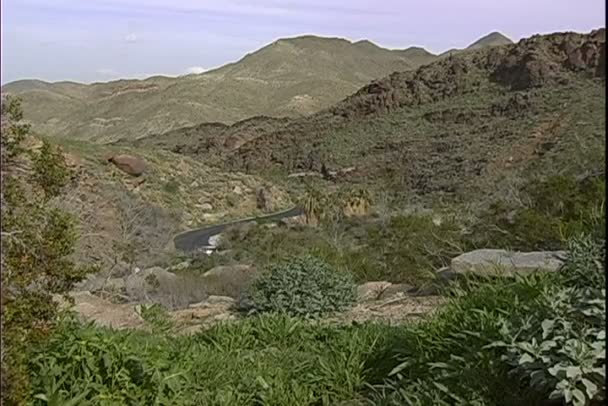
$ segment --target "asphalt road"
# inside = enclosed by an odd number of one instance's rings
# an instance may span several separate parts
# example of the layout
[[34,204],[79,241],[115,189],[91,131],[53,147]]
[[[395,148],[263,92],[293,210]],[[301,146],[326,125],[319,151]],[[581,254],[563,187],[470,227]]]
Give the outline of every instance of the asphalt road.
[[303,214],[303,209],[296,207],[284,211],[258,217],[244,219],[203,228],[192,230],[178,235],[174,237],[174,242],[176,249],[183,251],[194,251],[200,249],[205,248],[210,246],[209,238],[221,233],[228,227],[238,224],[253,222],[261,223],[266,222],[274,222],[286,218],[295,217]]

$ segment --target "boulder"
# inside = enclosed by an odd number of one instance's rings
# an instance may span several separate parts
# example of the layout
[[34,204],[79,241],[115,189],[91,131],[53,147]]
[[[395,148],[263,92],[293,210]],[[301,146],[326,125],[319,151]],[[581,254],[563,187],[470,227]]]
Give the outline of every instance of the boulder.
[[219,266],[212,269],[203,274],[201,281],[205,287],[205,289],[209,295],[226,296],[236,299],[239,299],[249,287],[258,274],[257,270],[253,267],[248,265],[234,265],[230,266]]
[[466,253],[452,259],[450,268],[450,272],[454,274],[461,274],[470,273],[482,275],[494,275],[499,274],[508,275],[516,273],[528,273],[536,271],[555,272],[563,265],[566,252],[562,251],[515,252],[497,249],[481,249]]
[[[72,308],[77,314],[79,319],[86,322],[92,321],[99,326],[114,328],[118,329],[125,328],[138,328],[143,326],[144,322],[135,310],[135,306],[131,304],[116,304],[93,295],[87,291],[81,292],[74,292],[69,295],[74,299],[74,305]],[[69,306],[65,301],[61,306]]]
[[137,157],[129,155],[114,155],[110,157],[109,156],[108,161],[114,164],[118,168],[124,172],[132,176],[138,176],[142,175],[145,170],[145,164],[143,160]]

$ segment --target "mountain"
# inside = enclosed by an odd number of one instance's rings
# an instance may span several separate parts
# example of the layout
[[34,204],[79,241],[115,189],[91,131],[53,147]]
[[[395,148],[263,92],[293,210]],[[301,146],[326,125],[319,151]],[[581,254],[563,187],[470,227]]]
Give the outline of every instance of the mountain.
[[396,71],[411,70],[435,60],[436,56],[419,47],[413,47],[403,50],[387,50],[367,40],[353,42],[339,38],[329,38],[308,35],[292,38],[280,39],[244,57],[238,61],[198,75],[193,74],[174,78],[157,76],[141,80],[121,80],[87,85],[71,82],[49,83],[37,80],[24,80],[10,83],[2,87],[3,92],[15,94],[22,98],[26,117],[37,133],[104,142],[143,137],[205,122],[220,122],[228,124],[257,115],[297,117],[314,113],[335,103],[371,81]]
[[513,44],[513,41],[508,38],[502,34],[498,32],[493,32],[476,41],[467,47],[468,50],[477,49],[489,46],[493,46],[508,45]]
[[100,142],[122,138],[137,138],[150,134],[207,121],[230,123],[255,115],[294,116],[311,113],[328,106],[356,90],[364,84],[394,71],[408,70],[418,66],[419,62],[415,57],[411,61],[399,51],[387,50],[367,41],[353,43],[344,39],[304,36],[278,40],[244,57],[238,61],[199,75],[189,75],[175,78],[155,77],[144,80],[124,80],[86,85],[68,82],[50,83],[39,81],[18,81],[3,86],[2,91],[23,97],[26,117],[33,125],[35,131],[51,135],[60,135],[82,139],[92,139]]
[[468,46],[464,49],[451,49],[440,54],[439,57],[444,57],[468,50],[474,50],[479,49],[484,47],[495,46],[508,45],[513,44],[513,41],[499,32],[493,32],[477,40]]
[[392,192],[405,200],[417,197],[435,202],[444,200],[471,201],[476,197],[509,196],[524,179],[548,173],[580,175],[603,170],[605,154],[605,29],[586,34],[564,33],[532,37],[510,45],[477,49],[444,58],[413,71],[398,72],[368,85],[331,107],[308,117],[281,120],[262,118],[252,119],[229,126],[200,125],[138,140],[135,145],[167,148],[206,162],[274,179],[296,186],[302,177],[312,176],[308,179],[326,178],[325,185],[353,184],[363,186],[378,193]]

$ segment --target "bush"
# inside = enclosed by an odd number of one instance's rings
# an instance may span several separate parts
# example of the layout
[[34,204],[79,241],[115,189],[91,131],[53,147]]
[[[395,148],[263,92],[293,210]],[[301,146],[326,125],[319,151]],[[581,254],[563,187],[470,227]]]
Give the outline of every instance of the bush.
[[284,313],[295,316],[314,317],[327,313],[344,310],[356,302],[357,294],[356,286],[349,274],[337,272],[326,263],[319,259],[311,256],[293,257],[270,266],[268,270],[255,280],[247,293],[253,312],[275,312]]
[[403,335],[368,361],[368,368],[378,392],[374,395],[379,405],[505,405],[538,404],[550,398],[563,398],[566,404],[583,405],[598,404],[605,399],[605,335],[606,321],[603,243],[583,236],[567,242],[571,252],[563,271],[552,274],[533,274],[521,277],[481,281],[470,280],[465,286],[452,289],[453,300],[430,321],[407,329]]
[[548,250],[563,249],[565,241],[582,233],[589,234],[596,238],[605,239],[605,177],[603,175],[580,180],[571,176],[552,176],[542,180],[531,180],[522,189],[522,204],[512,205],[502,202],[494,203],[483,213],[473,229],[476,239],[475,244],[479,246],[500,247],[526,251],[543,249]]
[[521,376],[531,388],[541,393],[547,393],[550,398],[562,398],[569,404],[580,406],[605,399],[605,365],[606,295],[605,286],[604,243],[592,241],[588,236],[569,240],[568,245],[570,249],[569,258],[563,270],[562,283],[545,291],[544,300],[549,310],[547,314],[532,313],[522,323],[505,323],[502,340],[491,344],[492,347],[504,347],[508,352],[501,358],[513,367],[512,373]]

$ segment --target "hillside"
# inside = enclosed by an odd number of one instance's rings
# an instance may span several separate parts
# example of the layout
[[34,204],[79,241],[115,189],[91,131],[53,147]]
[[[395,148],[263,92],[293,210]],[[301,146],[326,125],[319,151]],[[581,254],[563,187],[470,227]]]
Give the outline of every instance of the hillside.
[[143,80],[124,80],[86,85],[68,82],[50,83],[39,81],[20,81],[7,84],[2,90],[23,97],[26,116],[38,133],[93,140],[101,142],[123,138],[131,139],[208,121],[230,123],[256,115],[293,116],[312,113],[330,105],[372,80],[393,72],[415,68],[429,59],[429,55],[423,56],[388,50],[377,46],[368,41],[352,42],[343,39],[303,36],[278,40],[244,57],[239,61],[202,74],[170,78],[157,76]]
[[[72,182],[63,194],[52,204],[76,216],[80,229],[75,255],[80,262],[108,267],[125,254],[124,250],[129,250],[139,265],[148,266],[161,260],[174,251],[172,240],[174,235],[194,227],[263,214],[257,205],[256,192],[259,188],[266,188],[270,197],[269,210],[279,210],[292,207],[293,203],[285,192],[257,177],[235,172],[226,173],[187,157],[162,150],[97,145],[87,142],[56,137],[49,139],[51,143],[61,147],[67,164],[73,173]],[[108,161],[109,156],[124,154],[143,160],[145,167],[143,175],[136,177],[130,176]],[[30,137],[25,145],[27,149],[35,151],[42,145],[40,138]]]
[[218,122],[229,124],[258,115],[295,117],[314,113],[335,103],[371,81],[397,71],[410,70],[431,62],[438,57],[419,47],[412,47],[402,50],[388,50],[366,40],[354,42],[339,38],[308,36],[281,39],[245,56],[241,60],[201,74],[173,78],[157,76],[141,80],[124,80],[86,85],[72,82],[49,83],[37,80],[16,81],[3,86],[2,91],[21,96],[27,120],[32,123],[34,131],[40,134],[90,140],[101,143],[123,139],[134,139],[208,122]]
[[[360,184],[376,191],[390,191],[402,200],[418,198],[436,202],[440,199],[470,201],[476,196],[485,197],[493,193],[505,197],[523,178],[549,173],[568,173],[578,175],[601,170],[604,164],[605,128],[605,29],[587,34],[565,33],[531,37],[516,44],[470,51],[426,65],[415,71],[399,72],[372,83],[330,108],[309,117],[273,123],[267,119],[248,120],[258,126],[255,134],[247,130],[244,122],[210,131],[209,125],[169,133],[163,136],[139,140],[138,145],[152,144],[191,155],[206,162],[222,163],[228,168],[272,177],[279,182],[294,182],[294,177],[349,168],[348,173],[325,184]],[[242,143],[229,143],[229,139],[250,140]]]

